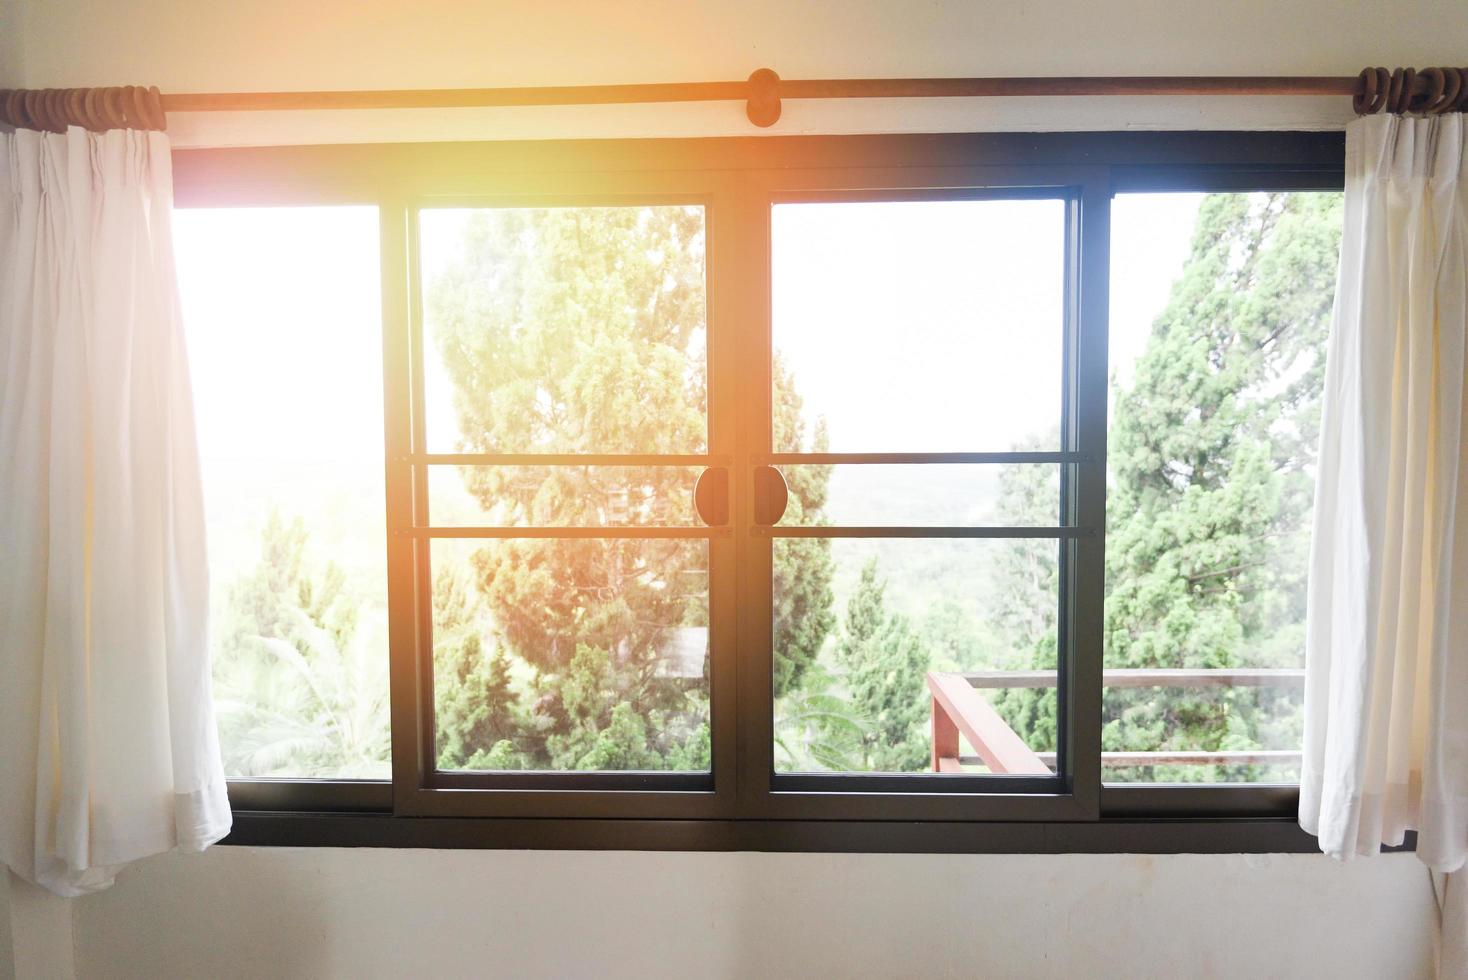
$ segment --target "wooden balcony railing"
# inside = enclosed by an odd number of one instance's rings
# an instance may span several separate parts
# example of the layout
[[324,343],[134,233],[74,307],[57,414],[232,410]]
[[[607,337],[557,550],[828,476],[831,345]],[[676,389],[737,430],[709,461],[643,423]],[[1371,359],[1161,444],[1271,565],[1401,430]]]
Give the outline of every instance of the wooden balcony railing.
[[[965,765],[985,765],[991,773],[1050,775],[1056,754],[1031,750],[977,690],[981,688],[1039,688],[1056,686],[1056,671],[985,671],[967,673],[929,672],[927,682],[932,698],[932,767],[935,772],[961,773]],[[1103,685],[1110,687],[1167,687],[1200,688],[1260,686],[1303,687],[1304,670],[1245,668],[1212,670],[1185,669],[1120,669],[1103,671]],[[1301,752],[1289,750],[1101,752],[1101,766],[1115,768],[1159,765],[1232,765],[1299,762]],[[974,748],[975,756],[960,754],[960,736]]]

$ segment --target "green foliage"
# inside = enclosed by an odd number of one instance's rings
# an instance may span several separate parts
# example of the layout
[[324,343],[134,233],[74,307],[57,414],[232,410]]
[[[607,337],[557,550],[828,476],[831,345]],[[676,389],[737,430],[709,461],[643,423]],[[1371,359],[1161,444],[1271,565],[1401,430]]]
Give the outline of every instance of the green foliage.
[[890,613],[884,607],[885,582],[878,579],[877,562],[871,559],[863,568],[857,589],[849,601],[836,656],[844,668],[852,706],[868,727],[861,740],[862,768],[886,772],[920,771],[929,765],[930,750],[924,728],[929,711],[925,680],[930,654],[902,615]]
[[[1333,299],[1341,223],[1341,196],[1330,194],[1208,195],[1200,207],[1189,258],[1154,326],[1129,388],[1116,387],[1108,447],[1109,466],[1105,663],[1113,668],[1211,668],[1296,666],[1302,659],[1306,555],[1326,335]],[[1128,751],[1245,749],[1299,744],[1299,699],[1275,689],[1115,689],[1105,692],[1103,749]],[[999,564],[996,585],[1002,597],[999,630],[1023,667],[1055,667],[1053,610],[1057,569],[1055,555],[1015,541]],[[1035,748],[1054,748],[1054,693],[1015,690],[995,694],[998,711]],[[1011,521],[1037,523],[1054,511],[1054,494],[1017,467],[1005,467],[1002,492]],[[1107,778],[1176,781],[1257,778],[1252,767],[1177,766],[1110,770]]]
[[[835,571],[829,538],[796,538],[784,540],[774,553],[773,584],[774,690],[777,698],[795,689],[818,656],[835,626],[833,579]],[[773,444],[777,447],[793,447],[788,451],[827,452],[829,445],[824,419],[817,422],[809,447],[805,442],[800,400],[791,375],[777,355],[774,360]],[[827,499],[831,466],[806,465],[786,468],[789,499],[783,524],[794,526],[825,523],[822,516]]]
[[[991,576],[996,613],[992,627],[1004,642],[992,661],[994,670],[1055,670],[1058,664],[1059,550],[1055,541],[1010,538],[1002,543]],[[999,479],[999,522],[1011,526],[1041,526],[1057,522],[1060,497],[1055,468],[1045,465],[1014,465],[1001,468]],[[1057,694],[1055,687],[998,689],[984,692],[1000,716],[1035,751],[1056,751],[1058,735]],[[1046,439],[1029,441],[1016,447],[1021,452],[1059,444],[1058,432],[1052,431]]]
[[[1333,194],[1211,195],[1201,205],[1189,260],[1153,330],[1129,390],[1118,391],[1109,447],[1112,476],[1105,641],[1108,666],[1209,668],[1294,666],[1301,663],[1309,523],[1326,338],[1333,300],[1341,223],[1341,196]],[[1296,744],[1300,721],[1297,701],[1274,689],[1107,691],[1104,749],[1239,749]],[[1135,778],[1207,779],[1248,777],[1197,766],[1129,773]]]
[[570,770],[625,769],[655,770],[682,766],[707,767],[708,726],[702,722],[691,731],[680,730],[683,713],[658,712],[647,715],[638,712],[620,696],[626,685],[618,676],[618,668],[607,651],[583,644],[579,646],[568,671],[558,677],[554,707],[561,713],[553,718],[552,733],[545,739],[550,768]]
[[[488,209],[472,216],[456,263],[427,290],[429,321],[450,382],[465,452],[696,453],[706,451],[707,401],[704,362],[704,236],[697,208]],[[688,539],[510,539],[482,547],[472,558],[481,616],[465,633],[441,628],[436,646],[440,764],[494,757],[524,768],[701,769],[709,766],[708,684],[667,669],[675,628],[707,626],[707,543]],[[464,485],[493,519],[516,525],[595,526],[676,522],[686,510],[687,476],[676,468],[464,467]],[[775,614],[781,692],[805,670],[832,630],[829,542],[811,541],[776,569],[782,601]],[[800,403],[787,373],[779,371],[774,386],[776,438],[801,438]],[[797,514],[817,514],[823,505],[828,472],[815,468],[792,480],[790,508]]]
[[386,727],[387,667],[383,649],[369,643],[359,627],[357,603],[344,591],[342,570],[332,562],[314,572],[307,558],[307,534],[300,519],[287,523],[272,509],[262,529],[260,558],[253,571],[234,584],[215,631],[219,637],[214,672],[216,700],[227,774],[236,776],[379,777],[385,775],[390,749]]
[[[1189,258],[1126,388],[1116,387],[1110,432],[1105,653],[1107,666],[1212,668],[1298,665],[1302,640],[1305,559],[1323,359],[1341,225],[1339,195],[1211,195],[1202,203]],[[694,208],[486,209],[471,219],[459,258],[425,296],[467,452],[694,453],[706,451],[703,224]],[[434,656],[438,764],[449,769],[707,769],[710,763],[708,677],[686,677],[671,652],[681,629],[707,627],[708,547],[699,539],[507,539],[480,546],[467,563],[435,549]],[[1059,555],[1054,542],[1012,539],[976,555],[898,569],[902,603],[890,603],[875,558],[860,568],[838,631],[831,539],[790,538],[773,549],[775,761],[783,769],[914,771],[927,768],[927,669],[1056,669]],[[229,772],[241,775],[385,775],[388,760],[386,664],[337,565],[310,562],[304,526],[272,514],[263,529],[259,564],[234,585],[219,619],[216,683]],[[688,475],[675,467],[463,467],[463,484],[491,520],[510,525],[615,526],[666,523],[687,513]],[[1103,747],[1110,750],[1244,749],[1295,744],[1300,726],[1299,698],[1275,689],[1107,690]],[[1056,521],[1054,467],[1013,465],[999,468],[1000,524],[1047,525]],[[1036,751],[1057,747],[1054,689],[989,691],[998,712]],[[829,446],[823,422],[806,431],[794,378],[776,357],[771,384],[775,448],[820,452]],[[824,524],[831,467],[790,467],[787,524]],[[1187,766],[1109,771],[1109,779],[1249,779],[1257,770]],[[970,574],[987,576],[988,592],[977,605],[952,590]]]
[[[488,750],[480,749],[454,768],[470,771],[513,771],[521,768],[523,757],[510,740],[503,739],[494,743]],[[447,768],[441,757],[439,767]]]
[[661,768],[676,771],[708,771],[712,769],[712,743],[711,732],[708,722],[703,722],[680,743],[671,742],[664,751]]
[[802,676],[800,684],[777,699],[775,708],[774,745],[777,768],[783,771],[857,771],[863,768],[863,750],[868,730],[847,699],[833,690],[837,683],[817,661]]
[[[706,394],[702,360],[704,252],[702,221],[696,208],[499,209],[476,212],[468,225],[459,259],[427,292],[434,339],[452,387],[464,452],[693,453],[706,449]],[[447,702],[466,706],[439,718],[440,749],[468,756],[507,741],[517,747],[522,767],[659,768],[664,741],[682,750],[681,732],[649,733],[648,723],[667,714],[706,715],[707,689],[692,691],[659,669],[673,627],[702,623],[707,576],[707,548],[701,541],[616,539],[513,539],[483,547],[472,557],[475,582],[485,613],[475,635],[493,632],[497,658],[512,658],[525,666],[527,710],[515,710],[514,669],[507,663],[496,671],[468,664],[483,653],[461,645],[446,655],[455,669],[439,672]],[[667,522],[688,490],[677,468],[464,467],[463,482],[487,513],[505,523],[562,526]],[[495,718],[468,706],[496,699]]]
[[[502,649],[488,657],[483,652],[483,626],[472,584],[466,585],[457,568],[450,566],[439,569],[434,578],[434,602],[435,720],[438,766],[444,769],[485,768],[492,757],[504,761],[514,753],[513,740],[520,732],[523,723],[518,712],[518,694],[513,690],[509,658]],[[481,765],[468,765],[472,759]]]
[[[705,321],[703,228],[700,210],[693,208],[628,208],[489,209],[476,212],[466,229],[461,260],[431,285],[427,297],[436,345],[451,383],[465,450],[487,452],[690,453],[705,448],[705,379],[697,365]],[[521,484],[514,473],[491,468],[465,475],[487,506],[530,507],[539,487]],[[558,507],[594,508],[596,494],[557,492]],[[573,469],[561,474],[579,492],[584,475]]]

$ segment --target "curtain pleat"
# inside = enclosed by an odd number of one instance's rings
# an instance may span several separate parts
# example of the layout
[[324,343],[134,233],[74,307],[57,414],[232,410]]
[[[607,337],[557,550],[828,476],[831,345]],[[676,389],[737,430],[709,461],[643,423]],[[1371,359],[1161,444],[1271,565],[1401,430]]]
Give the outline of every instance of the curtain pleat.
[[211,702],[207,637],[208,584],[200,476],[171,245],[171,174],[168,141],[161,133],[117,130],[95,135],[75,127],[61,135],[22,130],[4,136],[0,198],[0,549],[0,641],[5,644],[4,682],[0,691],[0,859],[19,874],[65,896],[107,887],[120,864],[172,848],[201,849],[229,832],[230,817]]

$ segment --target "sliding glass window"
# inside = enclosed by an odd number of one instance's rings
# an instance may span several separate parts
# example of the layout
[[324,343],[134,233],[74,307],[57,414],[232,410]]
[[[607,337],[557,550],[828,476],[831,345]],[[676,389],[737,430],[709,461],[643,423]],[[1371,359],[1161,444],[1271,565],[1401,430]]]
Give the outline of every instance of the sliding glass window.
[[[435,771],[441,774],[496,773],[453,785],[546,785],[541,774],[563,773],[562,785],[626,786],[626,779],[594,779],[589,774],[637,774],[640,785],[702,786],[710,770],[709,553],[706,529],[694,520],[693,487],[708,449],[705,222],[701,205],[607,207],[426,208],[417,212],[420,299],[423,465],[415,474],[428,485],[422,515],[433,528],[419,613],[431,631]],[[653,782],[652,773],[700,774],[693,780]]]
[[882,826],[1104,822],[1110,816],[1290,817],[1298,781],[1306,556],[1323,364],[1340,230],[1340,141],[1329,136],[1017,136],[281,149],[180,154],[176,233],[210,524],[216,697],[236,809],[390,811],[392,817],[529,817],[573,847],[591,830],[651,821],[702,841],[813,840],[833,821]]
[[760,786],[759,811],[774,817],[836,816],[855,810],[872,817],[1078,816],[1094,811],[1095,792],[1074,791],[1076,715],[1067,698],[1077,690],[1074,567],[1087,537],[1095,548],[1100,526],[1082,523],[1083,493],[1094,494],[1092,516],[1100,513],[1102,486],[1094,466],[1083,488],[1082,465],[1101,453],[1083,448],[1074,410],[1087,395],[1078,365],[1082,331],[1105,328],[1082,315],[1078,238],[1087,204],[1105,208],[1104,194],[1077,170],[1048,185],[1026,185],[1029,176],[976,169],[952,175],[967,187],[872,189],[894,174],[802,175],[809,183],[861,181],[860,191],[777,187],[768,196],[769,307],[763,400],[746,416],[753,446],[750,586],[742,613],[768,659],[758,664],[764,708],[743,732],[765,764],[740,775]]
[[1107,553],[1102,763],[1105,780],[1119,784],[1296,784],[1299,778],[1302,735],[1306,576],[1325,358],[1342,226],[1342,196],[1338,192],[1277,189],[1251,192],[1124,193],[1113,202]]
[[[339,782],[390,779],[387,574],[382,467],[382,372],[377,208],[371,206],[188,208],[175,213],[174,233],[201,457],[209,547],[213,677],[222,752],[236,803],[331,803]],[[266,780],[324,781],[313,795],[284,795]],[[357,786],[344,799],[386,801],[386,786]]]

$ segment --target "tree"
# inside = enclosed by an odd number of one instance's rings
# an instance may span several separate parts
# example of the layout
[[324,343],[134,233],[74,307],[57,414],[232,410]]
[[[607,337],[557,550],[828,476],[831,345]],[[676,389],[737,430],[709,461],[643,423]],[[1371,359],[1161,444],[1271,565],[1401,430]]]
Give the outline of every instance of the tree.
[[[493,209],[476,212],[466,229],[461,259],[433,284],[427,296],[435,341],[450,381],[465,452],[690,453],[706,448],[705,378],[699,367],[704,319],[702,219],[696,208]],[[602,750],[596,759],[640,768],[672,747],[659,737],[668,715],[707,712],[706,691],[689,693],[658,672],[669,630],[701,617],[708,560],[703,542],[673,539],[510,539],[481,548],[472,558],[476,583],[501,650],[531,668],[533,701],[512,740],[529,766],[581,766],[590,756],[586,738],[614,726],[625,751]],[[464,467],[464,483],[488,513],[508,524],[563,526],[655,523],[669,519],[686,491],[686,477],[678,468]],[[479,746],[498,732],[470,733],[464,747]],[[632,716],[651,729],[634,738]]]
[[[1058,665],[1059,551],[1056,542],[1039,539],[1006,539],[1001,545],[991,574],[995,613],[992,627],[1001,641],[992,668],[1004,670],[1056,670]],[[1060,499],[1055,470],[1052,466],[1015,464],[1001,467],[998,483],[1000,523],[1012,526],[1041,526],[1056,523]],[[1029,747],[1037,751],[1056,751],[1058,736],[1057,692],[1055,687],[1003,689],[985,692],[999,714]],[[1059,444],[1058,431],[1046,438],[1029,440],[1017,447],[1021,452]]]
[[[835,626],[833,582],[834,570],[830,538],[789,538],[778,540],[773,552],[773,621],[774,691],[777,698],[796,689],[820,653]],[[829,443],[824,419],[817,420],[809,447],[806,443],[801,401],[791,375],[777,354],[773,362],[774,403],[772,407],[773,445],[782,450],[820,453],[828,451]],[[802,465],[786,468],[789,499],[782,523],[792,526],[823,524],[831,466]]]
[[216,629],[219,638],[214,673],[226,772],[240,776],[290,775],[295,776],[382,777],[389,762],[386,651],[368,641],[359,627],[357,602],[344,590],[345,576],[333,562],[314,572],[307,557],[308,537],[300,518],[288,523],[272,508],[262,528],[260,558],[254,569],[232,585]]
[[857,587],[849,601],[837,652],[856,713],[867,722],[861,745],[863,768],[883,772],[921,771],[929,764],[930,750],[923,726],[929,711],[925,680],[930,658],[926,649],[903,616],[887,612],[884,604],[885,582],[878,579],[876,559],[869,560],[863,568]]
[[[1115,387],[1108,446],[1109,468],[1105,662],[1108,667],[1182,667],[1295,666],[1301,661],[1305,563],[1326,336],[1333,299],[1341,220],[1339,194],[1221,195],[1203,198],[1186,266],[1154,326],[1129,388]],[[1103,749],[1127,751],[1244,749],[1297,744],[1301,721],[1298,700],[1275,689],[1106,689]],[[1054,616],[1058,568],[1054,547],[1016,540],[1007,544],[996,567],[997,625],[1014,668],[1055,669],[1056,661]],[[1001,470],[1002,520],[1017,524],[1044,524],[1055,514],[1056,490],[1041,478],[1042,467],[1015,465]],[[1019,689],[993,693],[996,708],[1016,732],[1035,749],[1055,748],[1055,691]],[[1173,766],[1109,770],[1107,778],[1177,781],[1255,777],[1251,767]]]
[[[468,225],[459,258],[427,291],[429,320],[453,393],[463,452],[687,454],[706,450],[706,385],[703,367],[704,245],[702,215],[696,207],[497,209],[476,212]],[[510,697],[521,675],[524,710],[499,712],[515,728],[461,726],[457,757],[509,743],[527,767],[657,768],[708,765],[708,687],[666,669],[673,629],[707,625],[708,545],[697,539],[502,539],[475,552],[472,569],[497,654],[509,657],[509,688],[485,674],[476,697]],[[664,524],[686,512],[691,489],[689,473],[677,467],[556,467],[462,467],[465,485],[494,519],[510,525],[594,526]],[[775,622],[783,690],[818,652],[831,628],[829,543],[802,543],[779,561],[776,576],[787,584]],[[812,471],[792,480],[791,508],[814,515],[824,502],[825,472]],[[776,426],[799,437],[799,401],[783,372],[775,384]],[[468,685],[479,668],[464,666],[478,654],[460,643],[445,684]]]
[[501,648],[486,657],[482,641],[487,633],[478,596],[472,583],[466,583],[459,567],[451,565],[440,568],[435,574],[433,599],[435,724],[437,762],[441,769],[516,768],[515,738],[521,736],[523,721],[518,710],[518,694],[513,690],[509,658]]
[[[1339,194],[1209,195],[1201,206],[1187,263],[1153,329],[1129,390],[1117,390],[1109,443],[1110,468],[1106,658],[1107,666],[1213,668],[1297,665],[1303,643],[1306,553],[1326,337],[1333,298],[1341,223]],[[1297,704],[1278,690],[1223,689],[1162,691],[1107,690],[1104,749],[1233,749],[1292,743],[1300,722]],[[1205,779],[1245,775],[1192,766],[1129,773],[1136,778]]]
[[860,770],[864,765],[862,754],[868,730],[847,699],[835,691],[838,682],[816,662],[802,676],[800,684],[776,700],[773,736],[776,766],[781,771],[825,771],[846,772]]

